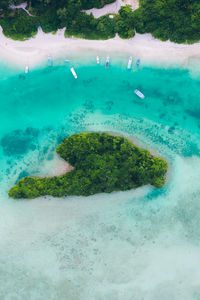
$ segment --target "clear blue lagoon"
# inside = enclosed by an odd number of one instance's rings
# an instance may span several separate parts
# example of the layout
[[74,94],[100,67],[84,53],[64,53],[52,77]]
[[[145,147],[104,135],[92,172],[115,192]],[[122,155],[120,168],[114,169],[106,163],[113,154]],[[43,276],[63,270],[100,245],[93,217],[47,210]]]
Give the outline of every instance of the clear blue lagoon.
[[[200,141],[200,78],[191,78],[189,71],[178,68],[171,69],[146,66],[135,67],[135,60],[131,71],[127,70],[128,57],[118,61],[111,58],[110,69],[105,69],[105,64],[97,65],[95,59],[89,63],[80,63],[75,60],[68,64],[60,63],[51,67],[44,66],[33,69],[26,75],[18,70],[9,68],[2,64],[0,70],[0,121],[0,212],[0,299],[57,300],[143,300],[195,300],[200,299],[200,216]],[[33,174],[40,175],[52,171],[50,167],[55,158],[55,148],[66,136],[85,131],[106,131],[121,134],[135,140],[137,144],[152,151],[168,160],[170,165],[167,182],[164,188],[159,190],[147,186],[134,190],[109,194],[101,194],[89,197],[71,197],[64,199],[57,199],[49,197],[32,200],[15,200],[8,198],[7,193],[19,178]],[[147,97],[142,101],[133,92],[137,88]],[[70,71],[70,66],[74,66],[79,79],[74,79]]]

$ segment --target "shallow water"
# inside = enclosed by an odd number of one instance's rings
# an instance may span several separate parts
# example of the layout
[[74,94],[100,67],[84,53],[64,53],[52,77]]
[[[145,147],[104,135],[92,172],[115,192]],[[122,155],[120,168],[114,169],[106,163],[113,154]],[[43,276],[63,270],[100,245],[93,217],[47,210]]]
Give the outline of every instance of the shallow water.
[[[130,71],[126,70],[126,63],[111,60],[110,68],[106,70],[104,64],[96,66],[95,61],[89,65],[72,62],[78,74],[78,81],[73,78],[67,65],[59,64],[49,68],[43,67],[33,70],[25,77],[21,76],[19,71],[3,67],[0,72],[1,99],[0,104],[0,144],[0,205],[1,209],[0,230],[0,299],[30,299],[111,300],[146,300],[200,299],[200,235],[199,230],[200,188],[199,184],[200,172],[199,141],[200,119],[200,106],[199,102],[200,80],[192,78],[187,70],[175,69],[165,69],[141,66]],[[154,151],[169,160],[170,172],[168,181],[163,189],[156,190],[149,186],[130,191],[85,197],[71,197],[64,199],[48,198],[18,201],[7,198],[8,189],[20,178],[32,174],[51,173],[55,156],[54,149],[66,135],[90,130],[115,132],[137,140],[140,145]],[[141,100],[132,93],[135,88],[140,89],[146,96],[145,100]]]

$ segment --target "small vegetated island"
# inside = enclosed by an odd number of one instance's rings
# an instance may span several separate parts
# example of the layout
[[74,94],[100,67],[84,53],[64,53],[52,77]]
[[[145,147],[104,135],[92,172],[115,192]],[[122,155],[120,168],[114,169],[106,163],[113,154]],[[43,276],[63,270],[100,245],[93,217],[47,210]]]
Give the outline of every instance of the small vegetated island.
[[9,190],[9,196],[15,198],[35,198],[40,196],[49,195],[56,197],[61,197],[75,195],[89,196],[98,193],[109,193],[115,191],[123,191],[149,184],[157,188],[161,188],[164,184],[167,170],[167,163],[164,159],[152,156],[150,152],[144,149],[139,148],[132,144],[128,139],[119,136],[115,136],[105,133],[81,133],[65,138],[63,142],[56,149],[57,153],[74,167],[72,171],[60,176],[40,178],[29,176],[21,179],[14,187]]

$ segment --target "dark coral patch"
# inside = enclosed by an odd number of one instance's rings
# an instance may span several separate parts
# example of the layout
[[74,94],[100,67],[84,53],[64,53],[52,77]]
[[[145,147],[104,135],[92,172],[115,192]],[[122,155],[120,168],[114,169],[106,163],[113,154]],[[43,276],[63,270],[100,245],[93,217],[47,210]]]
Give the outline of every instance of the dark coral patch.
[[32,151],[36,149],[36,138],[40,131],[34,128],[29,127],[25,130],[15,130],[5,135],[1,140],[1,145],[3,149],[4,154],[8,156],[18,155],[22,155],[29,151],[29,150],[33,150]]

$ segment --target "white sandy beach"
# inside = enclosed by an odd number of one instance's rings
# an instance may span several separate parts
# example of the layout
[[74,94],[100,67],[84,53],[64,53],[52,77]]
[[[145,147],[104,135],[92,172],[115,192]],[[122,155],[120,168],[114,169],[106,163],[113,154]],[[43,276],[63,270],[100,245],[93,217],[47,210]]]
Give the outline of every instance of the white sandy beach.
[[[67,58],[78,57],[87,57],[92,56],[95,58],[97,55],[102,56],[108,55],[112,56],[112,54],[119,58],[127,55],[131,55],[142,60],[143,63],[148,64],[172,66],[180,66],[191,69],[197,68],[200,64],[200,42],[192,45],[182,45],[173,43],[168,41],[164,42],[153,38],[151,34],[136,34],[134,38],[127,40],[122,40],[117,36],[112,39],[104,41],[90,40],[86,40],[74,38],[65,38],[64,33],[65,29],[60,30],[55,34],[45,34],[40,29],[35,37],[23,42],[9,39],[4,36],[0,26],[0,58],[4,59],[6,63],[10,63],[24,69],[26,65],[33,67],[47,60],[48,55],[52,56],[53,60],[63,57]],[[95,18],[108,14],[115,14],[119,11],[120,7],[129,4],[133,11],[139,7],[139,0],[116,0],[115,2],[104,6],[103,8],[99,9],[94,8],[86,11],[88,14],[92,13]],[[27,2],[23,2],[21,5],[10,7],[14,9],[25,9]]]
[[27,65],[32,67],[46,61],[49,54],[51,55],[53,59],[58,58],[60,56],[73,57],[78,55],[87,56],[91,53],[93,56],[106,54],[112,56],[112,53],[119,56],[130,55],[141,59],[144,63],[165,64],[167,66],[171,66],[175,64],[188,68],[192,63],[197,64],[200,60],[200,42],[192,45],[181,45],[170,42],[163,42],[153,38],[150,34],[143,34],[145,35],[136,34],[134,38],[127,40],[123,40],[116,36],[115,38],[109,40],[103,41],[86,40],[74,38],[64,38],[64,29],[57,32],[57,34],[46,34],[41,31],[34,37],[26,41],[15,41],[5,37],[0,29],[0,57],[3,58],[6,63],[14,64],[23,68]]

